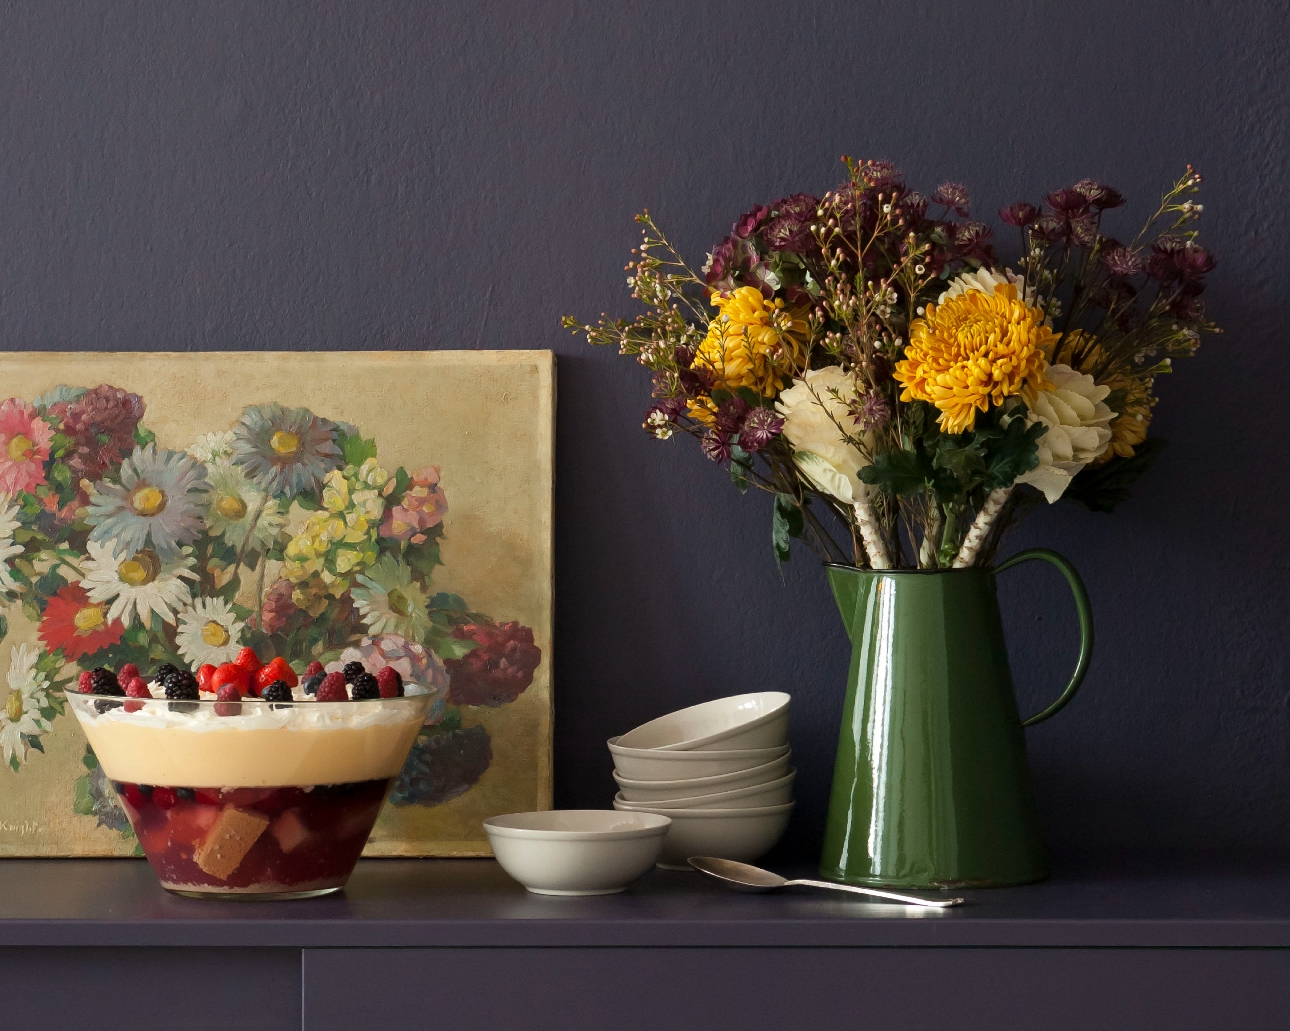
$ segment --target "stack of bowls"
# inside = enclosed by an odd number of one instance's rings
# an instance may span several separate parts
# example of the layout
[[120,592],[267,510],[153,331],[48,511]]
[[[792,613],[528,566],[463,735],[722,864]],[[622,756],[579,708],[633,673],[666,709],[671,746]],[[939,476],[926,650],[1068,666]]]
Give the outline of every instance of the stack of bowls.
[[782,836],[793,808],[792,785],[796,771],[789,765],[790,749],[786,741],[790,696],[780,692],[760,692],[713,700],[662,716],[609,741],[619,791],[613,804],[617,810],[659,814],[672,818],[658,866],[686,870],[689,856],[704,855],[750,862],[767,852]]

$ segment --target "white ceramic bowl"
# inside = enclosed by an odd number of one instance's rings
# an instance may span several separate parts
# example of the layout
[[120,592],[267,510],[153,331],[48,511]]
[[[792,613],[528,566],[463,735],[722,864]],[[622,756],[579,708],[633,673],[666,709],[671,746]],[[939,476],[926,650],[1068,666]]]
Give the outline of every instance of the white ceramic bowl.
[[607,810],[558,810],[509,814],[482,821],[496,859],[505,871],[532,892],[549,895],[579,896],[618,893],[654,865],[671,822],[667,815]]
[[614,801],[623,803],[622,808],[627,810],[684,809],[719,809],[752,808],[778,805],[792,801],[792,786],[796,771],[792,768],[788,774],[774,781],[720,792],[641,803],[627,800],[621,791]]
[[783,777],[788,769],[790,755],[786,754],[781,757],[751,769],[716,776],[662,781],[640,780],[626,777],[615,771],[613,775],[621,790],[621,794],[626,801],[650,803],[727,791],[766,783]]
[[648,722],[620,736],[619,744],[624,747],[675,751],[751,749],[781,746],[786,741],[790,696],[782,692],[759,692],[712,700],[670,713]]
[[[666,869],[690,870],[687,861],[691,856],[705,855],[745,862],[756,861],[776,844],[786,829],[794,804],[790,802],[783,805],[743,809],[720,809],[630,810],[637,813],[646,811],[671,817],[672,822],[664,840],[658,865]],[[621,808],[621,803],[615,802],[615,809]]]
[[786,743],[776,747],[713,751],[673,751],[622,747],[618,738],[610,738],[608,744],[617,773],[630,779],[660,781],[716,776],[749,770],[788,755],[789,747]]

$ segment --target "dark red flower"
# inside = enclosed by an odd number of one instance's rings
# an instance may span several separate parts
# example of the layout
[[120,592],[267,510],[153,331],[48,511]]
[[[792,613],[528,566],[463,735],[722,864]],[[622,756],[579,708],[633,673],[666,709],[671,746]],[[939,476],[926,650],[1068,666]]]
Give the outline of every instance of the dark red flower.
[[445,665],[450,677],[448,699],[452,704],[496,707],[514,701],[532,682],[534,673],[541,660],[541,651],[535,644],[532,630],[513,621],[504,623],[465,624],[454,629],[453,636],[460,640],[475,642],[478,646],[461,658],[446,660]]
[[74,448],[66,459],[75,482],[82,478],[96,480],[121,461],[135,446],[133,434],[144,413],[145,405],[140,396],[104,383],[88,391],[74,402],[51,406],[49,414],[63,417],[61,432],[74,440]]
[[957,182],[945,182],[938,187],[931,197],[931,202],[945,207],[953,211],[961,217],[969,216],[970,202],[969,193],[965,185]]
[[749,410],[750,406],[741,398],[736,395],[719,404],[715,420],[716,429],[719,433],[731,436],[738,433]]
[[705,281],[709,286],[713,286],[724,278],[733,261],[735,250],[733,238],[727,237],[713,248],[705,273]]
[[985,263],[990,262],[993,256],[989,240],[993,232],[985,223],[975,222],[968,222],[954,227],[954,243],[963,256]]
[[700,442],[701,450],[706,457],[723,465],[730,461],[732,454],[732,442],[729,434],[714,430],[709,430],[702,438]]
[[[266,634],[276,633],[285,627],[289,619],[298,609],[292,599],[294,586],[291,581],[280,578],[274,582],[265,594],[260,611],[259,628]],[[253,615],[249,622],[255,627],[257,621]]]
[[773,215],[763,230],[761,237],[770,251],[787,251],[798,254],[806,254],[816,245],[809,227],[817,220],[818,198],[800,193],[775,201],[771,207]]
[[1023,228],[1032,224],[1040,214],[1040,209],[1028,202],[1018,202],[999,210],[999,216],[1004,223],[1017,227]]
[[745,239],[752,235],[762,224],[768,214],[770,209],[763,205],[759,205],[751,211],[744,214],[735,222],[732,231],[734,237],[741,239]]
[[1073,189],[1084,195],[1095,209],[1102,210],[1119,207],[1125,203],[1125,198],[1117,191],[1108,185],[1086,178],[1076,183]]
[[1112,276],[1124,279],[1131,278],[1144,270],[1144,261],[1138,249],[1121,245],[1118,241],[1112,239],[1106,241],[1099,256],[1099,260]]
[[1214,257],[1207,251],[1190,240],[1180,237],[1167,236],[1159,238],[1154,244],[1146,268],[1148,274],[1163,283],[1180,282],[1191,284],[1199,284],[1203,276],[1212,271],[1216,264]]
[[747,452],[756,453],[769,444],[783,428],[784,420],[771,409],[763,407],[758,407],[751,410],[744,419],[739,434],[738,443]]

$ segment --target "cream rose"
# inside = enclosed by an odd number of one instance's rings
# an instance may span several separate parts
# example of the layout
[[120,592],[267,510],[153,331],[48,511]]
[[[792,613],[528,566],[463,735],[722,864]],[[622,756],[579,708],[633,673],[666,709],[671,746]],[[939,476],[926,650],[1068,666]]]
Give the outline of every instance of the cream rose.
[[[996,286],[1010,284],[1017,287],[1019,296],[1023,294],[1024,282],[1010,270],[999,272],[982,267],[975,271],[962,273],[952,280],[946,290],[940,294],[937,300],[938,305],[949,299],[971,291],[978,291],[993,295]],[[1034,305],[1034,291],[1026,287],[1022,300],[1029,305]]]
[[1040,423],[1048,427],[1038,442],[1039,466],[1017,478],[1016,483],[1028,483],[1042,491],[1050,504],[1060,499],[1075,475],[1104,450],[1112,435],[1108,425],[1116,416],[1103,401],[1111,388],[1095,383],[1092,376],[1079,373],[1064,364],[1048,367],[1045,378],[1052,389],[1037,391],[1026,399],[1029,410],[1025,420],[1028,426]]
[[849,505],[863,497],[865,488],[857,474],[868,462],[846,435],[860,436],[859,424],[847,406],[858,398],[858,392],[854,380],[837,365],[808,371],[778,396],[776,410],[784,419],[783,434],[793,447],[795,464],[807,480],[818,489]]

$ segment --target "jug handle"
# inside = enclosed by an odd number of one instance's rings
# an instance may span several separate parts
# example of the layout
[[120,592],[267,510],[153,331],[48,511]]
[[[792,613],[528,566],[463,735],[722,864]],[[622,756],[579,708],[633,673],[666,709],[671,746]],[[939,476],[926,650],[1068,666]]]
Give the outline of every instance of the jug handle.
[[1023,727],[1029,727],[1049,719],[1069,703],[1081,685],[1091,659],[1094,637],[1093,621],[1090,602],[1084,585],[1073,565],[1061,555],[1049,549],[1037,548],[1020,552],[997,566],[995,572],[999,573],[1011,567],[1032,560],[1041,560],[1052,564],[1063,574],[1073,593],[1079,619],[1081,640],[1079,656],[1075,670],[1062,694],[1048,707],[1022,721]]

